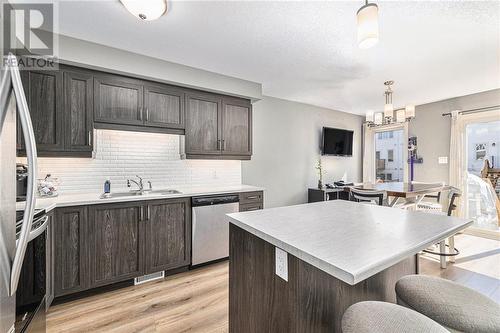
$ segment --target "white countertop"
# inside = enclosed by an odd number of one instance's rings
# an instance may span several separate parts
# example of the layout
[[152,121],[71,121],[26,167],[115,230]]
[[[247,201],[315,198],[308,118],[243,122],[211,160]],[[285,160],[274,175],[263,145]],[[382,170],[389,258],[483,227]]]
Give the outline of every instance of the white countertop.
[[229,214],[230,222],[343,281],[353,285],[383,270],[441,240],[452,235],[470,225],[473,221],[422,212],[415,212],[394,208],[371,205],[341,200],[335,200],[316,203]]
[[[36,198],[36,209],[45,209],[47,212],[57,207],[62,207],[111,203],[121,202],[142,201],[160,199],[178,198],[229,193],[234,193],[256,191],[263,191],[264,188],[246,185],[238,185],[234,186],[222,186],[218,187],[214,186],[210,187],[174,187],[182,193],[163,195],[157,193],[153,194],[136,195],[132,195],[124,197],[100,199],[101,193],[89,193],[67,194],[62,194],[56,197],[48,198]],[[20,210],[24,208],[24,202],[20,202],[16,204],[16,209]]]

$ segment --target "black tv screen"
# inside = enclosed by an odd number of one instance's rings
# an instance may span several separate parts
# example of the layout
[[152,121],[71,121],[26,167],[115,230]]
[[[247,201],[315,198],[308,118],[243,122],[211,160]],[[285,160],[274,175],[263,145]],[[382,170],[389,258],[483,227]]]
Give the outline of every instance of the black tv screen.
[[353,138],[353,131],[340,129],[335,128],[323,127],[322,142],[322,155],[352,156]]

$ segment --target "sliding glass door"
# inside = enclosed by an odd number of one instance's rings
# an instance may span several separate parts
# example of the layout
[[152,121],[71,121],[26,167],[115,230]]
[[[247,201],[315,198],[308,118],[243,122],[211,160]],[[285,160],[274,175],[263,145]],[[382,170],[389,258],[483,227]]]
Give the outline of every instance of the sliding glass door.
[[499,231],[499,225],[497,209],[495,204],[498,197],[500,182],[492,181],[484,177],[482,171],[485,166],[485,161],[488,160],[490,167],[496,169],[500,168],[500,120],[492,120],[494,121],[471,122],[467,122],[465,134],[466,138],[465,143],[464,166],[466,167],[465,178],[465,195],[464,200],[465,216],[474,219],[474,227],[487,231]]

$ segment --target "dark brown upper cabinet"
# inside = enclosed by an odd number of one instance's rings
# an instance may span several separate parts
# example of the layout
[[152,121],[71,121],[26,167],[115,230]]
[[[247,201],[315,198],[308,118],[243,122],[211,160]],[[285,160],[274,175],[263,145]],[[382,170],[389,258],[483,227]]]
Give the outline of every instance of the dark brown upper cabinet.
[[[93,117],[92,112],[93,104],[93,88],[92,75],[88,73],[72,67],[62,65],[58,71],[22,71],[21,73],[36,140],[38,156],[66,156],[91,157],[93,148]],[[18,155],[25,156],[25,151],[20,124],[18,124],[17,144]]]
[[157,200],[148,202],[146,209],[146,220],[145,224],[146,232],[146,247],[145,252],[146,274],[182,267],[190,264],[191,246],[191,217],[190,198],[183,198],[181,199]]
[[89,252],[92,259],[90,265],[90,281],[92,288],[133,278],[143,275],[144,270],[143,259],[142,261],[144,240],[142,224],[144,216],[143,211],[143,205],[139,202],[129,203],[95,205],[90,207],[89,216],[90,226],[89,235],[90,239],[89,246]]
[[221,117],[222,99],[216,95],[196,93],[198,94],[186,94],[186,119],[185,142],[185,149],[186,155],[194,157],[206,155],[220,155],[221,151]]
[[144,86],[144,104],[145,112],[144,125],[149,126],[184,129],[184,93],[182,90],[162,85],[155,85],[149,84]]
[[222,113],[222,155],[245,156],[251,156],[252,152],[252,111],[250,101],[246,100],[229,98],[225,97],[223,100]]
[[[26,97],[33,127],[38,152],[42,157],[44,152],[62,151],[64,147],[63,128],[64,121],[63,116],[63,95],[62,91],[63,83],[63,76],[61,71],[22,71],[21,74]],[[18,124],[18,149],[24,152],[24,141],[21,135],[21,128]]]
[[249,159],[252,152],[252,122],[252,111],[250,101],[243,99],[224,97],[212,94],[197,94],[186,94],[186,119],[185,142],[185,152],[186,158],[203,159]]
[[101,75],[94,78],[94,121],[114,124],[133,125],[142,125],[144,120],[143,107],[143,87],[141,82],[113,75]]
[[92,119],[93,105],[93,76],[87,73],[73,72],[64,72],[65,122],[65,150],[72,151],[92,152],[93,148],[93,123]]
[[89,274],[88,240],[87,235],[88,231],[87,206],[80,206],[78,207],[70,207],[57,209],[54,222],[54,275],[54,293],[56,297],[81,291],[89,288]]

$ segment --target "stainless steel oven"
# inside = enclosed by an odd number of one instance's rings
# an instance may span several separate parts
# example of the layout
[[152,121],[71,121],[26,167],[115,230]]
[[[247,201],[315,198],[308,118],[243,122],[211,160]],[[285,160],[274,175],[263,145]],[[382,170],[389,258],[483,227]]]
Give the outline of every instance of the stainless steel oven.
[[[31,230],[20,274],[16,296],[16,312],[15,331],[20,333],[25,332],[40,333],[46,331],[46,320],[45,316],[46,308],[46,282],[47,274],[46,270],[47,230],[48,217],[44,211],[35,211]],[[22,213],[18,214],[18,223],[16,227],[16,237],[18,240],[21,231],[22,219]]]

